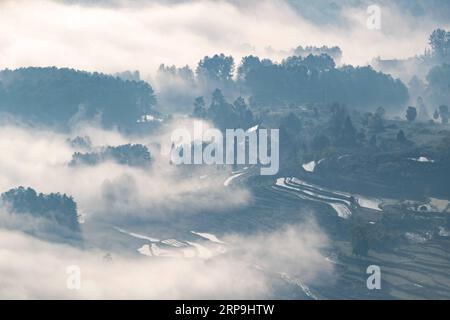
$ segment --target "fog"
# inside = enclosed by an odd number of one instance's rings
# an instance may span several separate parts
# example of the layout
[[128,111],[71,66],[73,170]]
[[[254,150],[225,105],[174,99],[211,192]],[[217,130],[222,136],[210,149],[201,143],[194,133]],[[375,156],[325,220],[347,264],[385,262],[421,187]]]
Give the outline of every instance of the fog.
[[[273,284],[281,274],[287,274],[305,284],[313,282],[325,284],[332,281],[332,265],[319,253],[319,249],[328,246],[327,239],[313,222],[304,225],[287,227],[271,233],[258,236],[243,236],[231,235],[226,238],[229,244],[230,252],[213,260],[157,259],[123,256],[113,253],[112,260],[108,262],[103,259],[104,252],[93,250],[81,250],[64,245],[48,243],[17,232],[0,229],[0,240],[2,244],[0,264],[0,298],[31,299],[224,299],[246,299],[269,298],[275,296]],[[70,290],[71,276],[71,265],[80,269],[80,290]]]
[[[213,259],[193,258],[153,258],[142,256],[134,249],[111,251],[113,262],[104,261],[105,250],[96,246],[96,240],[90,243],[90,237],[98,238],[96,221],[109,222],[111,231],[115,222],[137,217],[142,221],[156,219],[178,225],[171,214],[193,215],[206,211],[212,215],[219,211],[242,207],[250,201],[250,192],[244,188],[234,186],[232,191],[222,183],[232,172],[210,168],[190,169],[169,165],[170,135],[175,127],[194,131],[193,120],[179,119],[163,125],[161,129],[150,136],[128,137],[114,130],[100,129],[94,122],[77,124],[69,133],[58,133],[42,127],[32,127],[16,122],[3,122],[0,128],[1,167],[0,188],[2,192],[18,186],[31,187],[42,193],[60,192],[73,196],[83,217],[82,231],[87,226],[89,231],[83,235],[85,246],[69,245],[69,241],[54,241],[49,232],[58,232],[64,240],[66,230],[56,228],[50,221],[28,214],[13,214],[7,205],[0,207],[0,298],[39,299],[53,298],[152,299],[237,298],[265,298],[275,296],[274,285],[284,273],[304,283],[317,282],[320,275],[322,282],[332,281],[332,266],[321,253],[329,244],[326,236],[312,219],[294,225],[282,227],[269,232],[244,235],[229,232],[222,237],[225,245]],[[69,166],[72,154],[77,150],[66,140],[77,136],[88,136],[92,142],[92,150],[107,145],[118,145],[126,143],[142,143],[149,146],[155,161],[150,168],[133,168],[110,162],[92,166]],[[72,265],[80,266],[82,289],[73,291],[67,288],[68,275],[65,270]],[[110,248],[116,247],[111,238]],[[200,174],[209,177],[200,180]],[[203,123],[205,130],[211,125]]]
[[[0,178],[0,187],[1,193],[18,186],[31,187],[42,193],[60,192],[73,196],[78,205],[80,213],[88,219],[93,215],[105,212],[109,214],[126,212],[130,215],[147,215],[149,211],[154,215],[164,215],[182,209],[186,212],[188,207],[193,212],[203,209],[219,209],[225,206],[232,207],[245,203],[248,199],[248,194],[244,189],[232,194],[223,188],[223,182],[230,173],[209,167],[203,168],[197,172],[190,170],[190,174],[186,174],[183,168],[170,165],[170,135],[174,127],[185,127],[193,131],[193,123],[186,121],[177,121],[168,125],[158,134],[136,138],[126,138],[116,131],[109,131],[98,128],[91,123],[77,126],[68,134],[55,133],[47,129],[3,124],[0,129],[0,147],[3,151],[0,156],[0,164],[4,170]],[[109,145],[115,146],[131,142],[149,145],[154,162],[151,168],[146,169],[124,166],[111,162],[103,163],[96,166],[88,166],[72,167],[68,165],[75,150],[66,140],[77,136],[88,136],[92,141],[94,148]],[[203,175],[209,175],[209,179],[199,179]],[[151,147],[156,144],[162,149]],[[203,196],[207,192],[208,197]]]
[[237,61],[244,55],[253,54],[278,60],[286,56],[298,45],[338,45],[344,50],[343,63],[366,64],[376,56],[404,58],[423,53],[429,33],[437,26],[445,27],[445,23],[437,21],[433,15],[415,16],[401,6],[382,1],[382,30],[369,30],[366,26],[368,3],[361,1],[359,5],[341,5],[338,10],[328,10],[330,5],[323,1],[311,6],[301,1],[253,1],[249,2],[227,1],[117,1],[113,2],[99,1],[7,1],[0,2],[0,27],[3,31],[0,37],[1,68],[14,68],[26,66],[46,66],[51,65],[111,73],[127,70],[139,70],[145,79],[150,75],[154,76],[160,63],[195,66],[203,56],[221,52],[234,55]]

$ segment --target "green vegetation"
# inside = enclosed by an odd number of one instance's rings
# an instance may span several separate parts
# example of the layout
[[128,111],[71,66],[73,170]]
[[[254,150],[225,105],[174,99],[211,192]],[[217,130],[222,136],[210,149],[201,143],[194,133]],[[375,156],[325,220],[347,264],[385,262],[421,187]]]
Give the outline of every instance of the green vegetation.
[[23,68],[15,70],[6,70],[0,71],[0,112],[8,113],[28,122],[54,126],[60,128],[67,128],[70,124],[79,121],[92,119],[96,117],[100,119],[103,126],[108,127],[115,125],[123,127],[132,127],[141,116],[149,113],[156,102],[151,86],[141,81],[125,81],[115,77],[97,73],[90,73],[69,69],[47,68]]
[[65,194],[55,193],[45,194],[37,192],[31,188],[18,187],[5,192],[1,194],[0,199],[1,205],[12,214],[23,216],[28,215],[34,218],[34,220],[25,218],[16,228],[25,232],[48,239],[53,239],[59,241],[81,240],[81,232],[78,218],[77,205],[73,198]]
[[122,165],[126,165],[134,167],[148,167],[152,162],[152,157],[146,146],[138,144],[128,144],[115,147],[108,146],[100,151],[85,153],[77,152],[73,154],[70,166],[85,165],[93,166],[103,162],[110,161],[115,162]]

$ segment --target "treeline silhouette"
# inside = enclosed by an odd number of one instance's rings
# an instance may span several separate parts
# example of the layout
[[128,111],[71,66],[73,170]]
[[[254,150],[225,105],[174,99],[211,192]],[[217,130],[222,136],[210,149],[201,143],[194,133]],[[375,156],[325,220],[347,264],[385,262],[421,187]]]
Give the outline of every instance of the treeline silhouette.
[[405,104],[409,97],[407,87],[399,80],[395,80],[391,76],[376,71],[369,66],[363,67],[344,66],[336,69],[333,59],[325,54],[318,56],[309,55],[305,58],[299,57],[290,57],[279,63],[275,63],[269,60],[260,60],[256,57],[247,57],[243,59],[241,70],[246,70],[239,75],[244,84],[251,91],[253,104],[262,105],[267,105],[297,103],[308,103],[321,102],[326,103],[338,101],[352,107],[368,110],[377,105],[392,106],[397,106]]
[[[20,187],[12,189],[1,194],[0,199],[0,204],[12,214],[20,216],[24,218],[21,224],[14,226],[22,231],[36,236],[65,242],[72,241],[78,242],[82,240],[81,231],[78,219],[77,205],[73,198],[65,194],[55,193],[46,194],[38,193],[33,189],[20,186]],[[33,217],[38,220],[29,220],[29,216]]]
[[114,162],[123,165],[127,165],[133,167],[144,167],[149,166],[152,162],[152,157],[146,146],[139,144],[125,144],[127,145],[115,146],[117,147],[108,146],[99,151],[89,152],[87,153],[75,152],[70,163],[71,166],[84,165],[93,166],[108,161]]
[[98,117],[104,126],[108,127],[116,124],[126,126],[134,124],[139,117],[150,112],[156,101],[152,87],[147,83],[140,81],[125,81],[115,77],[95,72],[91,73],[69,69],[59,69],[54,67],[44,68],[37,68],[31,67],[14,70],[6,70],[0,71],[0,112],[5,112],[28,121],[59,127],[64,127],[73,122],[80,120]]
[[[361,67],[345,66],[337,67],[333,58],[326,53],[293,56],[289,57],[278,63],[268,59],[262,59],[256,56],[245,56],[237,68],[233,57],[220,54],[204,57],[199,63],[194,73],[187,65],[181,68],[162,65],[158,72],[158,79],[165,79],[162,94],[166,93],[173,98],[176,91],[184,92],[185,97],[194,91],[197,96],[208,95],[217,88],[221,89],[225,96],[248,96],[251,107],[256,108],[264,106],[279,106],[292,104],[315,103],[330,103],[337,101],[358,109],[370,110],[381,105],[388,107],[394,106],[399,109],[405,105],[409,98],[408,89],[401,81],[381,72],[377,72],[369,66]],[[315,48],[298,49],[298,53],[327,51],[339,58],[340,51],[339,47],[331,48]]]

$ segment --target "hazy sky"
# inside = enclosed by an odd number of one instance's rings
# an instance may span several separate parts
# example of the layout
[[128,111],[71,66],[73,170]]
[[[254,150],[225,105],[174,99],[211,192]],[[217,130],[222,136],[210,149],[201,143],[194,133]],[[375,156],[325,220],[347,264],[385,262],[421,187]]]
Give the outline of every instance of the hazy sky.
[[380,31],[369,30],[366,26],[368,1],[344,1],[334,3],[328,0],[315,1],[271,0],[253,1],[129,1],[98,1],[2,0],[0,6],[0,68],[15,68],[25,66],[47,66],[52,65],[107,72],[115,72],[130,69],[140,70],[144,75],[154,72],[160,63],[194,66],[203,56],[221,52],[232,54],[238,59],[243,55],[256,54],[276,59],[282,58],[293,48],[299,45],[340,45],[344,51],[344,63],[365,64],[378,55],[388,58],[397,57],[406,57],[422,53],[426,46],[428,34],[437,26],[445,27],[447,23],[435,13],[447,10],[439,10],[439,0],[430,1],[429,15],[419,8],[401,1],[393,2],[381,1],[382,17],[382,27]]

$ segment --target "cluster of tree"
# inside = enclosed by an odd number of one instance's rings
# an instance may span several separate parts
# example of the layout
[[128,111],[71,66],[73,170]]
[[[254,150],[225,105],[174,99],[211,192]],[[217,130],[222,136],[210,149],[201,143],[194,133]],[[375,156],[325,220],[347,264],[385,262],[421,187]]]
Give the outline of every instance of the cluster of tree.
[[[431,50],[426,52],[420,59],[417,59],[418,63],[426,67],[427,68],[420,68],[427,70],[423,75],[427,83],[425,83],[417,77],[413,77],[409,84],[412,91],[421,92],[425,97],[428,102],[437,106],[447,104],[450,99],[450,32],[442,29],[435,29],[429,37],[429,43]],[[420,115],[421,111],[419,110],[419,120],[423,120]]]
[[441,62],[450,62],[450,32],[442,29],[437,29],[432,32],[429,38],[429,44],[431,47],[431,56]]
[[450,117],[449,107],[446,105],[442,105],[434,112],[433,116],[434,120],[438,120],[441,119],[441,122],[448,125]]
[[410,122],[418,121],[423,122],[429,122],[431,119],[429,115],[428,110],[424,102],[423,97],[419,96],[416,101],[416,106],[409,106],[406,111],[406,115],[405,116],[409,123]]
[[363,126],[367,127],[369,133],[376,134],[383,132],[385,129],[385,118],[386,110],[382,107],[378,107],[375,112],[368,112],[364,114],[361,118],[361,122]]
[[158,104],[164,107],[164,112],[179,112],[186,113],[190,112],[190,106],[193,99],[197,96],[201,95],[201,87],[197,82],[194,71],[187,65],[183,67],[179,68],[174,65],[170,66],[163,64],[161,64],[157,72],[155,84],[158,92]]
[[64,227],[74,232],[80,232],[77,209],[77,205],[73,198],[65,194],[55,193],[47,194],[37,193],[34,189],[30,188],[19,187],[10,190],[1,194],[0,198],[3,205],[6,205],[12,213],[21,214],[30,214],[39,218],[43,218],[51,222],[55,222],[60,226]]
[[343,147],[352,147],[356,145],[357,139],[357,131],[354,126],[351,119],[345,106],[338,103],[334,103],[331,107],[331,117],[329,123],[328,132],[332,138],[331,140],[334,146]]
[[198,64],[196,71],[197,76],[201,79],[209,81],[210,80],[223,82],[232,81],[235,66],[234,62],[234,58],[231,56],[226,56],[223,54],[217,54],[212,57],[205,56]]
[[417,116],[417,109],[415,107],[411,106],[409,106],[406,112],[406,119],[410,122],[414,122],[416,120]]
[[78,136],[72,139],[67,139],[67,143],[73,148],[80,149],[90,149],[92,145],[91,139],[87,136],[81,137],[82,136]]
[[398,106],[405,104],[409,97],[407,87],[399,80],[394,79],[390,76],[374,70],[370,67],[359,67],[345,66],[337,69],[334,58],[338,59],[342,53],[338,47],[308,47],[304,48],[298,47],[294,56],[285,59],[280,63],[250,55],[243,58],[237,69],[233,57],[220,54],[204,57],[198,64],[194,72],[188,66],[180,68],[161,65],[158,74],[159,83],[169,84],[170,90],[163,90],[164,95],[171,99],[183,98],[193,92],[203,95],[219,87],[226,96],[237,93],[251,96],[251,104],[257,106],[266,105],[271,106],[315,102],[328,102],[338,101],[347,105],[360,108],[371,107],[375,105]]
[[71,69],[61,69],[53,68],[23,68],[15,70],[4,70],[0,72],[0,112],[6,112],[20,118],[54,126],[65,127],[74,121],[96,117],[100,117],[102,124],[107,127],[115,125],[127,127],[135,124],[141,116],[149,113],[156,102],[152,87],[143,81],[125,81],[119,78],[98,73],[91,73],[78,71]]
[[238,97],[233,104],[229,103],[225,98],[220,89],[216,89],[212,95],[211,102],[209,108],[206,108],[204,97],[199,97],[195,99],[194,106],[193,116],[197,118],[210,120],[221,130],[237,128],[247,129],[254,125],[255,121],[253,114],[242,97]]
[[314,55],[311,54],[305,57],[297,56],[292,56],[287,58],[283,60],[281,64],[286,68],[297,68],[302,67],[306,68],[309,72],[319,72],[328,71],[335,68],[336,66],[335,62],[330,56],[326,54]]
[[[450,113],[449,109],[447,105],[440,105],[439,108],[434,111],[433,116],[433,120],[438,121],[440,120],[442,124],[448,124],[450,117]],[[409,106],[406,111],[406,115],[405,116],[408,121],[412,123],[413,122],[417,120],[418,114],[416,107],[410,106]]]
[[[405,59],[390,59],[386,60],[379,57],[373,60],[372,64],[376,69],[400,78],[408,83],[408,87],[412,98],[416,98],[420,96],[424,97],[427,102],[435,105],[444,104],[450,99],[449,81],[450,77],[448,64],[450,64],[450,32],[440,29],[436,29],[430,34],[428,43],[431,49],[425,50],[425,54]],[[419,110],[418,120],[423,120],[421,116],[421,110]]]
[[324,54],[328,55],[329,56],[338,64],[339,64],[342,58],[342,50],[338,47],[336,46],[332,47],[324,46],[320,47],[312,46],[308,46],[304,47],[300,46],[294,50],[294,55],[297,56],[306,57],[310,55],[314,55],[318,56]]
[[194,81],[195,77],[194,73],[191,68],[187,65],[183,67],[179,68],[178,69],[175,65],[169,66],[164,65],[166,64],[161,64],[158,69],[157,77],[161,77],[158,81],[176,81],[180,79],[186,82],[190,82]]
[[86,165],[93,166],[108,161],[112,161],[122,165],[126,165],[134,167],[144,167],[149,166],[152,162],[151,154],[146,146],[139,144],[128,144],[115,147],[108,146],[100,151],[96,152],[91,152],[85,153],[77,152],[73,154],[70,164],[71,166],[82,165]]
[[436,66],[431,69],[427,76],[427,80],[428,84],[427,93],[430,101],[437,105],[446,104],[450,101],[450,64],[445,63],[441,65]]
[[417,218],[413,215],[404,215],[404,209],[399,210],[391,207],[387,209],[388,213],[383,215],[376,224],[370,224],[362,218],[357,216],[352,216],[349,225],[349,232],[352,248],[352,253],[356,256],[363,257],[367,257],[371,250],[385,250],[391,246],[396,245],[401,241],[405,233],[408,230],[419,228],[423,228],[423,218],[415,220]]
[[358,67],[346,66],[336,69],[333,59],[325,54],[318,56],[310,55],[306,57],[291,57],[284,60],[279,64],[266,60],[260,60],[256,57],[244,57],[239,72],[239,78],[243,80],[245,87],[249,89],[252,96],[252,103],[259,105],[280,105],[292,103],[306,103],[339,101],[353,107],[364,108],[371,107],[375,105],[398,106],[404,105],[409,97],[408,90],[401,81],[383,73],[377,72],[370,67]]
[[369,237],[367,227],[365,227],[363,223],[359,222],[359,223],[354,222],[351,226],[351,235],[352,253],[357,256],[364,256],[364,257],[368,256],[369,251],[370,247]]
[[341,150],[347,152],[362,145],[365,140],[365,134],[355,126],[351,117],[345,105],[337,103],[333,103],[325,108],[313,111],[310,115],[301,117],[291,112],[281,117],[277,126],[280,131],[280,154],[282,167],[287,168],[297,167],[301,164],[314,160],[318,161],[322,159],[331,157]]
[[128,71],[118,72],[120,73],[115,73],[114,76],[119,78],[125,81],[137,81],[135,82],[141,81],[140,74],[141,73],[137,70],[133,71],[126,70]]

